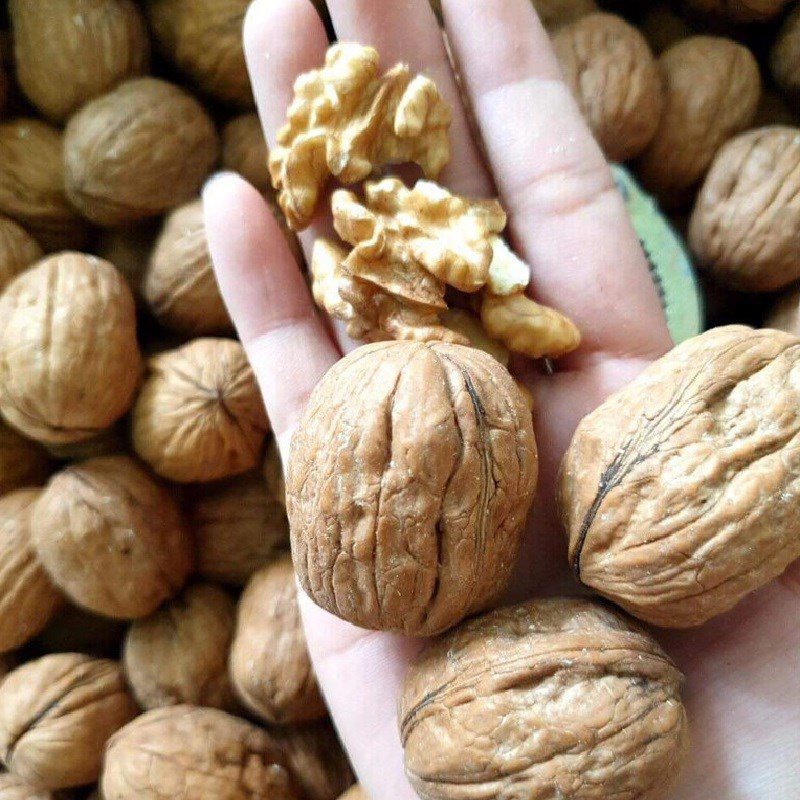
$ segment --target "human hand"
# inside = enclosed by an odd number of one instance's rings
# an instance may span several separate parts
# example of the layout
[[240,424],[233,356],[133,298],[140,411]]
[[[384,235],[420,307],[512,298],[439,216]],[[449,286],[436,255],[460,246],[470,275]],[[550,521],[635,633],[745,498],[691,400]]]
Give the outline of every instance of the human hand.
[[[455,111],[451,134],[453,160],[439,181],[456,192],[475,197],[499,196],[508,213],[512,246],[532,267],[534,297],[569,315],[583,331],[582,348],[557,363],[554,375],[544,375],[529,362],[514,364],[516,374],[537,398],[534,418],[540,455],[540,484],[512,590],[514,599],[576,589],[568,573],[563,535],[555,518],[554,491],[557,467],[579,419],[670,347],[670,339],[645,260],[607,166],[561,78],[548,38],[527,0],[442,0],[445,24],[484,142],[488,164],[483,162],[470,132],[438,27],[427,0],[327,0],[338,38],[375,45],[385,67],[402,60],[433,78]],[[796,623],[800,589],[800,571],[797,564],[778,582],[755,594],[731,614],[696,631],[661,636],[685,672],[693,743],[688,769],[674,794],[675,800],[705,800],[800,796],[797,762],[800,755],[800,634]],[[306,285],[279,228],[258,192],[236,176],[225,174],[210,182],[204,194],[209,241],[221,289],[258,377],[283,456],[308,397],[321,375],[353,345],[318,317]],[[396,717],[397,697],[406,666],[420,644],[389,634],[359,630],[317,608],[300,593],[309,647],[331,712],[365,789],[374,800],[411,800],[416,796],[404,777]],[[323,26],[309,0],[256,0],[247,15],[244,35],[249,68],[266,137],[271,143],[284,118],[296,75],[321,65],[328,42]],[[315,236],[330,226],[322,212],[301,238],[307,257]]]

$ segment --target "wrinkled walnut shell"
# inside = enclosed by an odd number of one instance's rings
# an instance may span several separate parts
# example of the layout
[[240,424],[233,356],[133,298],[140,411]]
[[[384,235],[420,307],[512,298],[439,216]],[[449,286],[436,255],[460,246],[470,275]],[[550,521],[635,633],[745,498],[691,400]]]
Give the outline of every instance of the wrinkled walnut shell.
[[317,386],[293,440],[287,480],[287,501],[295,567],[303,588],[319,606],[361,627],[402,631],[409,635],[432,635],[487,606],[502,593],[516,558],[520,535],[536,486],[537,458],[530,412],[508,372],[493,358],[480,350],[440,343],[384,342],[359,348],[332,368]]
[[19,777],[10,773],[0,775],[0,800],[58,800],[60,795],[56,796],[48,790],[36,787],[28,783]]
[[637,800],[656,797],[676,777],[687,741],[687,722],[680,696],[682,676],[652,638],[607,608],[584,600],[549,599],[497,611],[463,624],[424,651],[407,673],[400,703],[400,725],[407,776],[423,800],[516,800],[520,798],[548,798]]
[[800,287],[785,294],[778,302],[766,321],[764,326],[785,331],[795,336],[800,337]]
[[778,575],[800,555],[797,521],[800,481],[800,340],[781,332],[733,326],[714,329],[678,346],[581,422],[563,461],[558,506],[569,537],[569,559],[579,579],[643,620],[672,628],[696,625],[733,607],[741,598]]
[[43,483],[49,473],[49,461],[45,453],[34,443],[26,439],[0,420],[0,496],[13,490],[28,486],[34,486]]
[[39,260],[43,254],[41,247],[22,227],[12,220],[6,217],[0,216],[0,292],[19,274]]

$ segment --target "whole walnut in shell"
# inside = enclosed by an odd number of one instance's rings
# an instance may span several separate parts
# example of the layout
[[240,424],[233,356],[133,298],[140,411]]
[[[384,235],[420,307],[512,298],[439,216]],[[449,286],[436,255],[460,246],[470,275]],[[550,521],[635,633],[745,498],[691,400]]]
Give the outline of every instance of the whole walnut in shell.
[[72,601],[88,610],[114,618],[133,619],[147,615],[180,590],[193,566],[191,543],[176,502],[167,490],[160,486],[142,466],[128,456],[112,456],[93,459],[68,467],[51,479],[36,506],[33,516],[34,542],[40,558],[56,584]]
[[729,19],[735,22],[756,22],[768,20],[778,15],[786,6],[790,0],[684,0],[686,7],[694,11],[716,15]]
[[22,489],[3,496],[0,500],[0,654],[21,646],[43,629],[61,604],[62,596],[51,583],[34,550],[31,539],[31,523],[32,509],[40,494],[37,489]]
[[39,260],[43,254],[41,247],[22,227],[12,220],[0,215],[0,293],[10,283],[13,278]]
[[0,297],[0,410],[7,421],[27,436],[48,444],[75,442],[90,439],[106,429],[130,409],[140,377],[141,361],[136,336],[135,304],[129,288],[113,266],[99,258],[78,253],[66,252],[48,257],[13,280]]
[[24,438],[14,430],[0,421],[0,495],[25,486],[36,485],[43,483],[49,473],[49,460],[43,450],[33,442]]
[[770,65],[773,76],[781,89],[795,101],[800,100],[800,7],[795,7],[787,17],[773,46],[770,55]]
[[101,795],[108,800],[162,800],[173,797],[191,800],[301,800],[284,762],[281,750],[269,733],[249,723],[218,710],[188,706],[174,706],[149,711],[123,728],[108,742],[100,785]]
[[99,775],[104,746],[111,735],[136,716],[138,710],[125,685],[118,662],[69,653],[46,656],[27,663],[10,673],[0,686],[0,758],[8,769],[25,780],[44,788],[55,789],[86,785],[95,782]]
[[699,194],[690,223],[689,240],[698,265],[708,270],[720,284],[744,291],[770,291],[782,288],[800,279],[800,128],[773,126],[759,129],[743,134],[729,142],[719,152]]
[[783,332],[733,326],[713,329],[678,346],[581,422],[562,463],[559,497],[560,513],[569,536],[569,558],[575,574],[583,582],[642,619],[661,626],[685,627],[699,624],[733,607],[741,598],[778,575],[800,555],[797,521],[800,481],[800,340]]
[[106,92],[125,79],[144,72],[148,66],[149,44],[145,24],[141,14],[133,0],[10,0],[9,8],[14,38],[15,59],[18,81],[27,98],[46,116],[57,121],[62,121],[88,101]]
[[640,32],[616,14],[593,13],[561,28],[554,38],[553,43],[562,71],[595,137],[609,160],[625,161],[638,155],[650,143],[658,128],[663,106],[662,78],[649,46]]
[[520,535],[534,494],[538,463],[530,410],[510,375],[493,357],[476,349],[442,343],[385,342],[358,348],[333,367],[318,384],[293,439],[287,479],[287,502],[295,567],[303,588],[319,606],[361,627],[401,631],[409,635],[433,635],[487,606],[502,593],[517,555]]
[[277,724],[301,722],[323,718],[326,712],[308,652],[297,600],[294,573],[290,557],[286,555],[256,573],[247,584],[239,603],[235,635],[231,649],[230,672],[236,693],[248,709],[266,722]]
[[788,332],[796,336],[800,337],[800,288],[788,292],[780,298],[765,323],[765,327],[774,328]]
[[48,790],[33,786],[19,777],[11,773],[0,774],[0,800],[57,800],[57,796]]
[[150,616],[132,623],[126,636],[123,653],[123,666],[134,696],[141,707],[147,709],[173,705],[187,704],[233,710],[235,705],[228,674],[228,657],[234,630],[236,613],[234,601],[224,590],[209,584],[197,584],[189,587]]
[[234,340],[208,338],[195,340],[177,349],[153,356],[148,363],[148,374],[133,411],[132,432],[135,451],[159,474],[177,482],[210,481],[245,472],[255,467],[262,454],[264,441],[269,425],[259,390],[242,345]]
[[65,189],[71,202],[87,218],[100,225],[113,227],[156,215],[194,197],[218,158],[218,140],[213,123],[206,111],[195,99],[177,86],[155,78],[140,78],[127,81],[112,91],[88,103],[71,118],[64,135]]
[[224,168],[238,173],[254,186],[263,192],[271,189],[268,165],[268,150],[260,121],[256,113],[248,113],[232,118],[221,130],[221,161]]
[[184,335],[193,336],[231,332],[233,327],[220,293],[214,273],[204,225],[202,200],[197,199],[172,211],[167,218],[152,253],[142,287],[144,297],[154,315],[164,326]]

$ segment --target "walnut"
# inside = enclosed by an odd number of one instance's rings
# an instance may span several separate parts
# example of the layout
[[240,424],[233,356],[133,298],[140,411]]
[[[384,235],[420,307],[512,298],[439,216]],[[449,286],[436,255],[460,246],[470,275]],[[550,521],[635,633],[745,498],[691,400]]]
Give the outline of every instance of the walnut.
[[787,17],[773,46],[770,55],[770,65],[772,74],[781,89],[795,101],[800,100],[800,7],[795,7]]
[[533,5],[543,24],[552,31],[565,24],[573,22],[581,17],[597,10],[596,0],[532,0]]
[[444,313],[441,318],[442,324],[451,331],[465,339],[472,346],[487,352],[507,367],[510,360],[510,353],[505,346],[489,337],[480,319],[472,313],[466,310],[458,308],[453,308]]
[[0,421],[0,496],[15,489],[43,483],[49,472],[49,461],[45,453],[34,443],[24,438],[14,430]]
[[261,192],[271,192],[270,178],[268,164],[268,151],[261,124],[257,114],[249,113],[232,118],[223,128],[221,134],[221,158],[222,166],[239,174],[243,177]]
[[90,611],[119,619],[134,619],[151,613],[164,601],[175,595],[183,585],[192,567],[191,543],[176,502],[139,464],[124,455],[92,459],[66,468],[50,480],[33,513],[34,542],[40,558],[56,584],[75,603]]
[[214,273],[204,225],[202,200],[197,199],[172,211],[166,219],[151,256],[143,284],[143,295],[155,317],[166,327],[188,336],[233,332],[233,326],[221,296]]
[[243,586],[253,573],[268,563],[279,549],[288,545],[288,525],[284,503],[274,495],[259,472],[255,471],[214,484],[201,484],[191,492],[188,508],[188,515],[197,550],[197,572],[207,579],[235,586]]
[[43,254],[41,247],[24,229],[11,219],[0,215],[0,293],[10,283],[12,279],[39,260]]
[[230,670],[234,687],[239,697],[248,709],[266,722],[281,724],[310,721],[324,717],[326,713],[308,653],[297,601],[291,558],[287,555],[256,573],[250,580],[240,600],[235,635],[231,649]]
[[408,65],[398,64],[380,76],[378,53],[372,48],[350,43],[340,43],[329,48],[323,67],[300,76],[295,83],[295,96],[288,110],[286,123],[277,135],[277,144],[270,154],[269,167],[273,185],[278,192],[278,200],[291,228],[298,230],[308,225],[327,179],[331,176],[346,184],[359,182],[383,165],[413,162],[419,165],[427,177],[436,177],[450,159],[448,133],[452,114],[432,80],[422,75],[412,76]]
[[150,616],[132,623],[126,637],[123,654],[123,666],[134,696],[141,707],[147,709],[173,705],[188,704],[234,710],[235,702],[228,675],[228,656],[235,626],[235,603],[226,592],[210,584],[198,584],[189,587]]
[[111,227],[154,216],[195,196],[218,158],[218,142],[212,119],[196,100],[177,86],[155,78],[140,78],[127,81],[113,91],[86,104],[69,122],[64,135],[65,178],[67,195],[78,210],[95,223]]
[[758,22],[770,19],[778,15],[790,0],[684,0],[687,7],[693,11],[720,16],[736,22]]
[[118,662],[69,653],[46,656],[25,664],[9,674],[0,686],[0,759],[9,770],[30,783],[49,789],[65,788],[93,783],[98,779],[104,745],[114,732],[135,717],[137,709],[125,686]]
[[242,345],[234,340],[208,338],[195,340],[179,348],[156,355],[149,360],[147,377],[133,411],[132,432],[135,451],[160,475],[179,482],[209,481],[245,472],[255,467],[261,457],[264,439],[269,427],[260,393]]
[[149,44],[145,23],[133,0],[10,0],[9,9],[14,37],[17,75],[21,88],[34,105],[46,116],[61,122],[87,102],[111,89],[121,81],[144,72],[148,66]]
[[90,613],[67,602],[31,644],[32,651],[39,655],[68,652],[73,652],[100,657],[117,657],[120,651],[127,625],[122,621]]
[[112,265],[94,256],[65,252],[48,257],[15,279],[5,290],[0,300],[0,411],[9,423],[29,437],[50,444],[74,442],[92,438],[110,426],[130,409],[140,377],[141,362],[136,336],[135,303],[128,287]]
[[370,800],[361,786],[357,784],[342,794],[339,798],[339,800]]
[[800,128],[773,126],[748,132],[730,141],[719,152],[701,190],[691,219],[689,240],[698,265],[708,270],[720,284],[744,291],[773,291],[800,279],[800,261],[797,256],[798,242],[797,232],[800,227]]
[[20,224],[47,250],[82,247],[87,236],[87,227],[66,199],[64,187],[64,169],[62,155],[62,136],[59,131],[40,121],[32,119],[19,119],[0,124],[0,213],[12,218]]
[[663,91],[661,74],[647,42],[639,31],[617,15],[605,13],[593,13],[561,28],[554,38],[553,43],[564,76],[598,142],[609,160],[626,161],[640,154],[656,134],[663,107]]
[[34,550],[31,541],[31,510],[41,492],[35,489],[22,489],[3,496],[0,500],[0,652],[4,653],[21,646],[43,629],[57,610],[63,598],[51,583]]
[[56,800],[56,796],[48,790],[39,788],[32,785],[17,776],[10,773],[0,774],[0,800]]
[[782,332],[734,326],[714,329],[678,346],[582,421],[563,460],[558,504],[569,538],[569,559],[577,578],[635,615],[654,624],[672,627],[694,626],[733,607],[742,597],[780,574],[800,553],[795,513],[800,495],[800,340]]
[[800,337],[800,287],[788,292],[781,297],[777,303],[766,321],[765,326],[789,332],[794,335]]
[[102,229],[96,243],[95,251],[99,256],[113,264],[125,279],[137,299],[141,297],[141,285],[156,238],[158,230],[151,222],[117,229]]
[[292,779],[284,764],[280,748],[268,732],[216,709],[174,706],[149,711],[120,730],[108,743],[100,786],[102,796],[111,800],[162,800],[179,796],[183,800],[300,800]]
[[594,800],[601,797],[629,800],[660,797],[678,773],[687,743],[687,719],[680,695],[683,677],[655,641],[644,630],[632,627],[624,617],[602,606],[583,599],[542,599],[488,614],[463,624],[424,651],[407,672],[401,697],[399,717],[407,776],[423,800],[514,800],[524,797]]
[[677,205],[684,203],[705,174],[719,148],[728,140],[749,126],[757,110],[761,91],[761,83],[758,65],[751,52],[744,46],[725,38],[702,36],[694,36],[680,41],[663,53],[659,60],[666,88],[664,113],[655,136],[638,161],[638,173],[647,188],[656,193],[664,204]]
[[293,440],[287,480],[287,501],[295,566],[303,588],[321,607],[362,627],[402,631],[409,635],[432,635],[487,606],[502,593],[517,555],[521,531],[534,494],[538,465],[530,411],[509,373],[495,359],[480,350],[441,343],[384,342],[359,348],[335,365],[317,385]]

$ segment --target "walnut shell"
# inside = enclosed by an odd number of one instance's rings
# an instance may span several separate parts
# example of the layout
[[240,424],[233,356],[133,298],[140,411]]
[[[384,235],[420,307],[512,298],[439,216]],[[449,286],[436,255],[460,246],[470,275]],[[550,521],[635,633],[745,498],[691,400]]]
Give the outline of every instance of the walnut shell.
[[0,411],[9,423],[29,437],[45,443],[65,443],[89,439],[110,426],[131,407],[140,376],[141,362],[136,336],[135,304],[129,288],[111,264],[93,256],[67,252],[48,257],[12,281],[0,298]]
[[0,774],[0,800],[57,800],[56,796],[48,790],[39,788],[31,785],[19,777],[10,773]]
[[553,45],[566,80],[577,100],[598,142],[609,160],[625,161],[639,155],[652,139],[658,127],[663,107],[662,77],[648,44],[640,32],[616,14],[593,13],[561,28],[554,38]]
[[310,721],[324,717],[326,712],[309,656],[297,601],[294,574],[290,557],[286,555],[261,570],[251,578],[240,599],[234,640],[231,648],[230,663],[231,680],[238,696],[250,711],[266,722],[280,724]]
[[694,626],[733,607],[744,596],[780,574],[800,553],[796,524],[800,481],[800,340],[782,332],[733,326],[713,329],[678,346],[581,422],[563,461],[558,504],[569,538],[570,562],[580,580],[642,619],[658,625],[677,627]]
[[702,36],[694,36],[680,41],[662,54],[659,63],[665,83],[665,103],[661,121],[655,136],[638,161],[638,173],[644,184],[668,205],[678,205],[686,201],[709,167],[716,153],[725,142],[749,126],[757,110],[762,89],[758,65],[752,53],[744,46],[725,38]]
[[187,800],[300,800],[293,781],[284,765],[279,747],[267,732],[249,723],[218,710],[185,706],[174,706],[149,711],[119,731],[108,743],[100,786],[102,796],[108,800],[159,800],[176,797]]
[[51,479],[36,506],[33,517],[34,542],[39,556],[55,583],[75,603],[92,612],[119,619],[133,619],[147,615],[180,590],[192,568],[191,543],[176,503],[167,490],[161,487],[142,466],[127,456],[112,456],[93,459],[68,467]]
[[690,223],[689,240],[698,265],[708,270],[720,284],[743,291],[770,291],[782,288],[800,278],[800,128],[773,126],[745,133],[727,143],[719,152],[700,192]]
[[778,15],[788,4],[789,0],[684,0],[686,7],[694,11],[720,16],[735,22],[758,22],[770,19]]
[[148,66],[149,44],[145,24],[140,12],[133,0],[10,0],[9,9],[14,37],[17,77],[23,91],[31,102],[46,116],[57,121],[62,121],[88,101],[108,91],[121,81],[144,72]]
[[595,0],[533,0],[533,5],[543,24],[549,29],[553,30],[565,24],[573,22],[583,16],[598,10]]
[[37,242],[20,226],[12,220],[6,217],[0,216],[0,293],[10,283],[12,279],[43,257],[43,251]]
[[15,489],[43,483],[49,473],[49,461],[45,453],[34,443],[24,438],[14,430],[0,421],[0,496]]
[[99,256],[113,264],[124,278],[136,297],[141,296],[141,286],[148,263],[159,230],[151,223],[136,225],[130,225],[123,228],[102,230],[96,242],[95,251]]
[[254,112],[233,117],[223,128],[221,134],[221,158],[222,166],[239,174],[262,192],[272,191],[268,166],[268,150],[259,118]]
[[198,199],[172,211],[167,218],[151,255],[142,288],[144,297],[155,317],[168,329],[190,336],[232,332],[233,326],[224,303],[215,277],[204,224],[202,200]]
[[225,591],[210,584],[198,584],[189,587],[150,616],[132,624],[126,637],[123,654],[123,665],[134,696],[141,707],[149,709],[165,706],[187,704],[234,710],[235,703],[228,675],[228,656],[234,631],[236,611],[234,601]]
[[197,550],[197,572],[207,579],[237,586],[243,586],[253,573],[268,563],[279,549],[288,546],[289,533],[285,507],[269,490],[260,472],[251,472],[219,483],[199,485],[189,498],[188,516]]
[[47,250],[82,247],[87,236],[87,227],[69,203],[65,196],[62,135],[58,130],[40,121],[31,119],[19,119],[0,124],[0,212],[17,221]]
[[22,489],[0,498],[0,653],[8,652],[22,645],[43,629],[61,604],[62,596],[52,584],[37,557],[31,541],[31,516],[33,507],[41,492],[35,489]]
[[423,800],[517,800],[521,798],[548,798],[638,800],[658,797],[677,774],[687,743],[687,721],[680,695],[682,676],[653,639],[615,612],[586,600],[544,599],[490,613],[463,624],[424,651],[407,672],[400,702],[400,725],[407,776]]
[[800,7],[795,7],[787,17],[773,46],[770,55],[770,65],[772,74],[781,89],[794,100],[800,99]]
[[765,323],[765,327],[774,328],[788,332],[796,336],[800,337],[800,287],[784,294],[778,301]]
[[151,358],[148,364],[149,372],[133,411],[132,432],[135,451],[159,474],[178,482],[210,481],[241,473],[254,468],[260,459],[269,425],[259,390],[242,345],[234,340],[205,338],[195,340],[175,350],[165,352]]
[[293,440],[287,480],[287,502],[295,567],[304,590],[323,608],[361,627],[402,631],[409,635],[432,635],[487,606],[502,593],[516,558],[520,536],[535,490],[538,463],[530,411],[509,374],[493,357],[476,349],[442,343],[384,342],[359,348],[334,366],[317,386]]
[[45,655],[54,653],[73,652],[99,657],[117,657],[120,653],[123,640],[127,628],[124,622],[88,612],[67,602],[31,644],[31,650],[38,655]]
[[55,789],[86,785],[98,780],[104,745],[113,733],[136,716],[138,710],[125,685],[118,662],[69,653],[46,656],[27,663],[10,673],[0,686],[0,757],[7,768],[25,780],[43,788]]
[[111,227],[154,216],[195,196],[218,158],[218,141],[212,120],[200,104],[183,90],[162,80],[150,78],[128,80],[113,91],[86,104],[69,122],[64,135],[65,178],[67,195],[75,206],[84,216],[98,224]]

